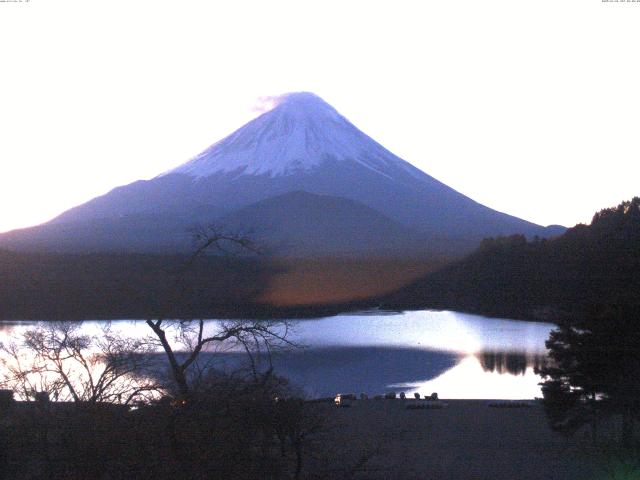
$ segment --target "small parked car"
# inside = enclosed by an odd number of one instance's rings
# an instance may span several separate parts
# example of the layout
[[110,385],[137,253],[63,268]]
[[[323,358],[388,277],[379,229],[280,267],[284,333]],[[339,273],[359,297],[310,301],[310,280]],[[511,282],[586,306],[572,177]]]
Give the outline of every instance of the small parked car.
[[337,406],[350,406],[352,402],[356,400],[356,395],[352,393],[346,394],[338,393],[335,398],[334,401]]

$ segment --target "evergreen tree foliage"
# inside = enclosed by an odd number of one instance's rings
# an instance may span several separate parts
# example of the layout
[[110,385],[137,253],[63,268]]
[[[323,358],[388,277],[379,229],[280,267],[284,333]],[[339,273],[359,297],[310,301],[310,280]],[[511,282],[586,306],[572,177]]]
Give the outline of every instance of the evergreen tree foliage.
[[[628,267],[636,267],[640,254],[640,198],[636,197],[613,208],[603,210],[595,214],[591,226],[571,233],[580,240],[589,239],[591,247],[598,247],[601,257],[611,261],[604,272],[610,283],[600,290],[600,295],[587,298],[584,314],[571,316],[562,321],[547,342],[553,364],[539,370],[546,380],[542,383],[546,409],[553,427],[568,433],[586,423],[595,427],[600,419],[614,415],[622,418],[621,441],[626,448],[632,446],[634,423],[640,416],[640,292],[636,289],[639,271]],[[621,271],[628,271],[628,277],[615,275]]]
[[566,315],[576,318],[588,311],[595,305],[637,303],[640,296],[640,196],[612,208],[605,209],[595,214],[590,225],[579,224],[554,239],[527,239],[519,235],[484,240],[476,252],[467,258],[420,279],[388,298],[383,305],[399,308],[429,308],[465,311],[487,315],[513,318],[550,320],[556,322]]
[[594,307],[593,311],[576,320],[563,322],[558,329],[552,332],[547,343],[553,364],[539,370],[546,380],[542,383],[546,409],[553,428],[569,434],[584,424],[595,426],[600,419],[616,415],[622,419],[621,442],[628,448],[632,444],[634,423],[640,416],[640,309],[638,305],[624,304],[612,304],[602,307]]

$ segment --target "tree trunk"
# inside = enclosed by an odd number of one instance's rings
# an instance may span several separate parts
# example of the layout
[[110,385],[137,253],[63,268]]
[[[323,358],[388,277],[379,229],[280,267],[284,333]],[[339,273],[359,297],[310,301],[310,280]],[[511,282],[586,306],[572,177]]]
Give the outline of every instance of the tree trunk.
[[185,373],[185,366],[178,363],[176,356],[167,339],[166,334],[161,325],[161,320],[153,321],[148,319],[146,322],[156,335],[158,338],[167,356],[178,391],[179,396],[178,400],[187,400],[190,394],[190,390],[188,384]]
[[173,371],[174,378],[176,382],[178,388],[178,392],[179,396],[178,400],[185,401],[189,398],[190,394],[190,389],[185,375],[183,371],[178,368]]

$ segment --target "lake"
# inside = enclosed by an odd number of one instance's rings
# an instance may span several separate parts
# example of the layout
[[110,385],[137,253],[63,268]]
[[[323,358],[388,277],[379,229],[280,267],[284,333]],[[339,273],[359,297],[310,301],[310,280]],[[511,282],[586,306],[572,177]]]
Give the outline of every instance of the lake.
[[[440,398],[461,399],[530,399],[541,396],[539,380],[533,369],[546,361],[545,341],[554,325],[546,323],[514,321],[448,311],[418,311],[391,313],[373,311],[338,315],[325,318],[296,321],[290,337],[301,348],[274,354],[273,363],[275,372],[287,377],[313,397],[332,396],[339,392],[374,395],[391,391],[425,395],[437,392]],[[113,321],[112,327],[133,337],[151,333],[143,321]],[[10,323],[0,323],[0,341],[5,341],[11,336],[34,326],[30,322]],[[83,322],[83,329],[96,332],[104,322]],[[220,362],[230,366],[232,353],[219,353]],[[206,328],[215,329],[217,320],[209,320]]]

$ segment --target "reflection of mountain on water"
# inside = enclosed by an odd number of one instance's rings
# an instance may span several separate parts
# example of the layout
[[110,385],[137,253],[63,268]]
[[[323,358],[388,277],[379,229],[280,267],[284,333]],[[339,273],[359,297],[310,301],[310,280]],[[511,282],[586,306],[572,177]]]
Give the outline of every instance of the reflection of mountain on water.
[[453,353],[404,348],[362,347],[328,347],[297,351],[276,355],[273,360],[275,371],[289,378],[302,387],[312,396],[329,396],[341,392],[364,392],[371,395],[388,391],[391,384],[407,383],[434,378],[457,364],[461,358]]
[[[389,385],[403,383],[409,384],[435,378],[456,365],[461,359],[456,353],[405,348],[363,347],[321,347],[274,353],[272,357],[274,373],[289,379],[296,385],[302,387],[310,397],[332,396],[340,392],[366,393],[370,395],[382,393],[392,390]],[[211,364],[228,371],[247,366],[247,357],[243,353],[227,353],[203,354],[203,361],[216,359]],[[267,368],[265,358],[256,358],[260,370]]]
[[546,355],[530,353],[507,351],[485,351],[475,354],[485,372],[497,372],[501,374],[524,375],[528,367],[529,368],[537,369],[546,365],[548,361],[548,357]]

